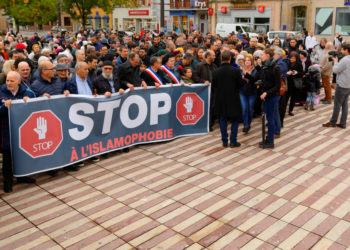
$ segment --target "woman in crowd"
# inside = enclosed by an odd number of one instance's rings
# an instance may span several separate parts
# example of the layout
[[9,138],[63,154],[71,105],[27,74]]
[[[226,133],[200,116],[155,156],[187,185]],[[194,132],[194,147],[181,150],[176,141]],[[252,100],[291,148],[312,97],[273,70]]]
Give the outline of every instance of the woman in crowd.
[[243,122],[244,126],[243,131],[244,133],[248,133],[251,127],[250,127],[254,114],[254,106],[257,94],[255,83],[255,79],[257,71],[256,70],[253,63],[253,58],[250,54],[244,58],[244,65],[242,69],[243,79],[244,79],[244,83],[241,89],[240,90],[240,97],[242,110]]
[[303,85],[301,85],[303,73],[303,70],[302,65],[300,61],[298,53],[294,52],[290,52],[289,59],[287,77],[288,86],[287,97],[287,103],[290,98],[289,110],[288,113],[290,116],[294,116],[293,110],[294,108],[296,99],[297,91]]

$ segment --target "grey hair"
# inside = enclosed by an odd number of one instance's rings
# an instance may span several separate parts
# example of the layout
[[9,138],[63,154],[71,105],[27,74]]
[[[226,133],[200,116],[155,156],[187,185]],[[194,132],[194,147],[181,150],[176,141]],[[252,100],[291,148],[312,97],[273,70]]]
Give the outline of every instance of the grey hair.
[[38,64],[40,64],[42,62],[46,61],[50,61],[50,59],[48,57],[44,56],[40,56],[38,60]]
[[46,47],[42,49],[41,51],[42,55],[44,52],[50,52],[50,49]]
[[175,47],[175,45],[172,41],[168,41],[166,44],[166,48],[170,48],[173,44]]
[[275,48],[274,50],[274,54],[277,54],[281,56],[282,58],[283,56],[283,50],[280,48]]
[[77,62],[75,66],[75,69],[76,71],[80,69],[83,64],[86,64],[86,62]]
[[7,73],[7,77],[9,74],[15,74],[17,76],[18,80],[21,80],[21,77],[19,73],[15,71],[10,71]]

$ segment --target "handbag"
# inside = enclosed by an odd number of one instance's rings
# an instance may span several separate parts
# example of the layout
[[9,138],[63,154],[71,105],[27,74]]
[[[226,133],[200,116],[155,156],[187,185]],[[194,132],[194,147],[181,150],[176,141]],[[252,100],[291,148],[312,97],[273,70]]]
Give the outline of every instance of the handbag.
[[284,93],[287,91],[287,87],[286,82],[283,76],[281,78],[281,86],[279,91],[279,95],[281,96],[285,94]]
[[303,79],[301,78],[293,78],[293,82],[296,89],[302,89],[303,81]]

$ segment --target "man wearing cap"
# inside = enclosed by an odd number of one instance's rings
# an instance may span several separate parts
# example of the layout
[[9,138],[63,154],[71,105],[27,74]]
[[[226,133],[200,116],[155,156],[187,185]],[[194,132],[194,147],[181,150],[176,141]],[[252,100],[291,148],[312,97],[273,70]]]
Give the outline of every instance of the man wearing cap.
[[60,63],[56,65],[56,74],[59,79],[64,83],[66,83],[69,78],[69,70],[68,65],[63,63]]
[[107,97],[110,97],[112,93],[117,93],[118,91],[121,95],[124,91],[124,90],[120,88],[116,75],[113,74],[114,66],[112,62],[112,61],[107,60],[103,62],[102,69],[102,74],[97,77],[93,82],[93,86],[97,93],[97,94],[104,95]]

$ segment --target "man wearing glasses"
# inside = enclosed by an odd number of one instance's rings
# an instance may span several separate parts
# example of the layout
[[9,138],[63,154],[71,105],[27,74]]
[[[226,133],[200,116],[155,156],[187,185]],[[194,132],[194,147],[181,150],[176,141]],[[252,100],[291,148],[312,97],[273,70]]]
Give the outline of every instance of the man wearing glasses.
[[69,95],[69,91],[67,90],[64,91],[64,85],[59,78],[55,76],[55,68],[53,64],[49,61],[45,61],[41,63],[40,63],[38,68],[40,73],[40,76],[34,82],[31,86],[31,88],[35,93],[37,97],[44,96],[50,98],[51,95],[58,95],[60,94]]

